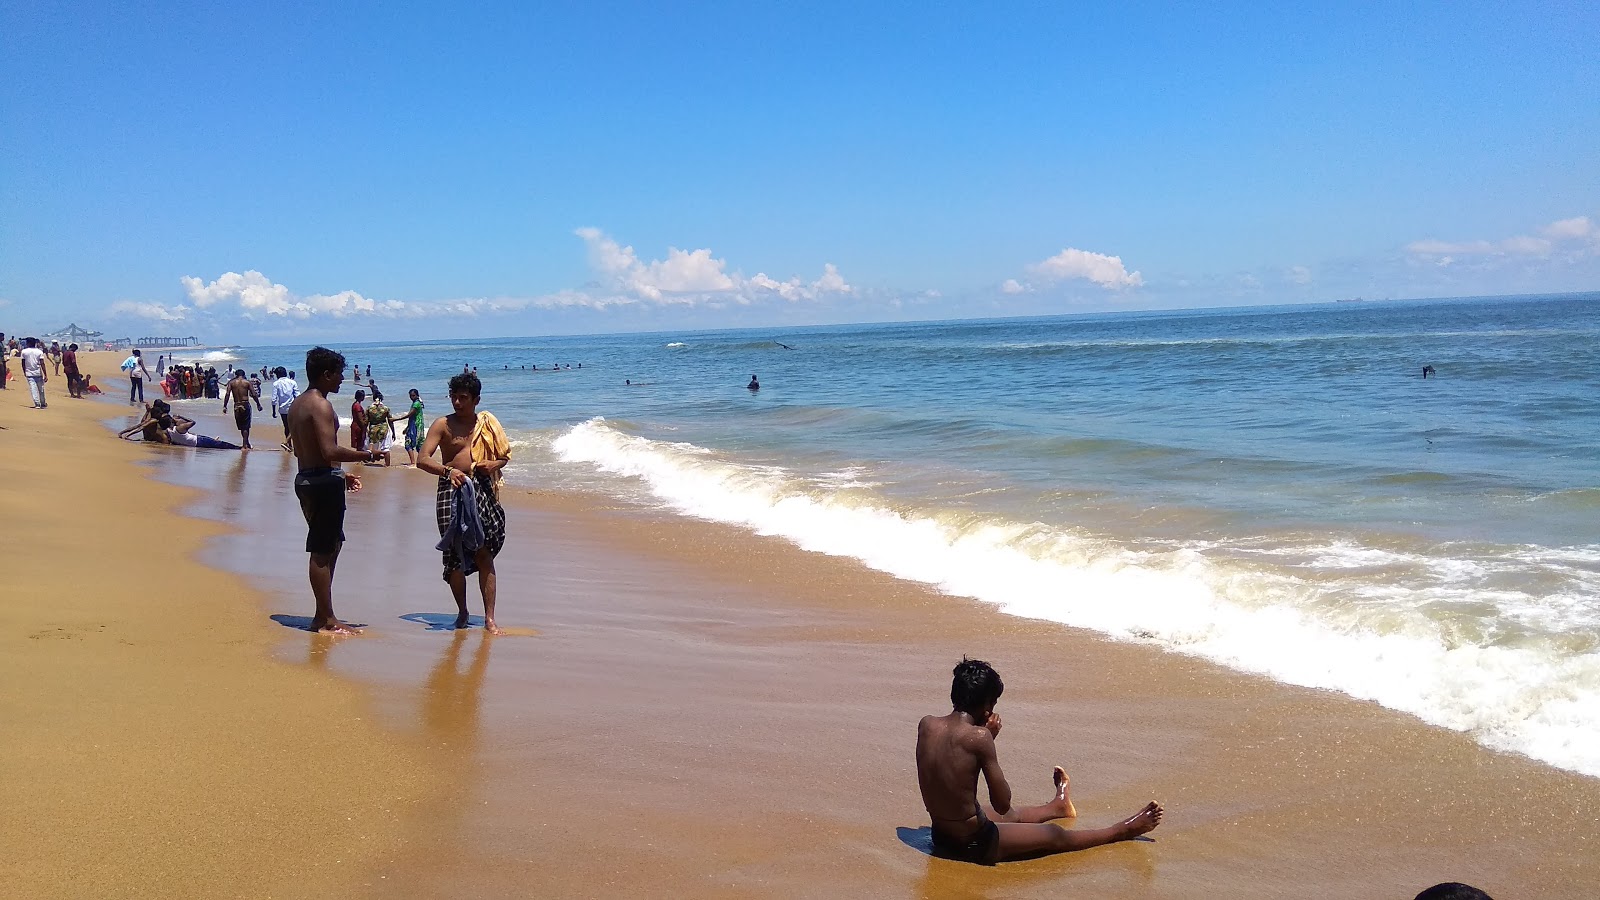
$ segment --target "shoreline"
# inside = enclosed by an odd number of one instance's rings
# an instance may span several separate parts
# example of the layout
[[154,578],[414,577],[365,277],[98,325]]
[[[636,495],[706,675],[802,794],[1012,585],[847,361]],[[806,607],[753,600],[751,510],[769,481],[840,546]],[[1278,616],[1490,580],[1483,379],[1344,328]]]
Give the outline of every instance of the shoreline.
[[[533,880],[563,895],[929,896],[1083,890],[1110,897],[1275,896],[1309,881],[1328,893],[1406,897],[1437,881],[1467,880],[1498,896],[1582,897],[1600,878],[1600,828],[1587,811],[1600,806],[1600,781],[1478,746],[1467,736],[1328,691],[1287,686],[1202,661],[1027,618],[735,528],[624,505],[603,497],[556,494],[508,483],[508,549],[501,557],[501,624],[525,633],[508,639],[433,629],[452,609],[432,547],[432,480],[400,467],[364,470],[365,490],[352,501],[336,596],[340,616],[371,626],[366,634],[313,653],[312,636],[284,630],[283,653],[372,684],[387,723],[453,755],[467,776],[459,797],[439,808],[425,859],[397,859],[376,870],[382,882],[415,884],[438,896],[520,896]],[[946,710],[949,667],[965,653],[991,660],[1007,680],[1001,760],[1021,802],[1048,790],[1050,765],[1067,765],[1083,827],[1101,826],[1159,798],[1169,813],[1151,840],[989,870],[928,858],[911,754],[916,718]],[[298,555],[298,525],[283,453],[162,455],[163,478],[216,485],[206,516],[281,526],[281,532],[216,538],[213,557],[262,587],[274,615],[305,616],[303,589],[275,568]]]
[[[1600,879],[1600,782],[1478,746],[1465,736],[1329,692],[1289,687],[1190,658],[1023,618],[737,528],[508,483],[508,550],[501,555],[501,624],[533,633],[504,639],[433,629],[430,618],[451,610],[432,547],[432,481],[407,470],[364,469],[366,488],[352,500],[335,599],[340,615],[372,626],[361,638],[327,639],[274,624],[308,614],[299,514],[285,476],[293,462],[282,452],[123,451],[161,479],[200,488],[180,503],[198,539],[187,554],[253,585],[245,616],[287,680],[341,675],[376,713],[372,729],[457,776],[414,802],[408,828],[347,877],[376,897],[396,883],[421,896],[525,896],[533,883],[561,896],[966,896],[1075,890],[1113,897],[1278,897],[1308,883],[1329,894],[1408,897],[1439,880],[1467,880],[1498,896],[1584,897]],[[1048,790],[1050,765],[1067,766],[1084,827],[1103,825],[1159,798],[1169,812],[1150,840],[990,869],[928,858],[920,845],[926,829],[911,759],[917,717],[946,711],[950,666],[965,653],[991,660],[1006,680],[1001,761],[1022,803]],[[222,416],[207,411],[200,430],[227,437]],[[173,490],[148,478],[152,495]]]

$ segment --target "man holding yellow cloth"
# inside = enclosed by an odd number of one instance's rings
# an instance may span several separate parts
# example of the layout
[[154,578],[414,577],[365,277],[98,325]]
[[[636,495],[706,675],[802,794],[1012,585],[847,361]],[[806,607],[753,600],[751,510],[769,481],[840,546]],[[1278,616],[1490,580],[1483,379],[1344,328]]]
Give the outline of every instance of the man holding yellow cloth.
[[[443,552],[444,580],[449,583],[458,611],[455,628],[469,627],[465,577],[476,570],[485,611],[485,629],[492,634],[502,633],[495,621],[496,585],[495,560],[505,541],[505,513],[498,496],[504,467],[510,458],[509,440],[497,419],[491,413],[476,410],[481,396],[481,382],[473,373],[455,375],[449,382],[449,394],[454,413],[437,419],[428,430],[417,465],[419,469],[437,476],[436,516],[442,540],[438,546]],[[438,451],[441,462],[433,458]]]

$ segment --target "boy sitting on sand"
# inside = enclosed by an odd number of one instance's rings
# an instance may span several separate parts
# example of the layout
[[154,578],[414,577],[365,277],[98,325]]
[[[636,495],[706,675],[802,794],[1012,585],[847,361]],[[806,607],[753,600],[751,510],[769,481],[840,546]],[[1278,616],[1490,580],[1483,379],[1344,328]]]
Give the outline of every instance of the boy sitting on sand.
[[[1154,801],[1132,817],[1102,829],[1068,830],[1048,822],[1053,819],[1077,817],[1069,795],[1069,778],[1061,767],[1054,767],[1055,798],[1038,807],[1012,808],[1010,788],[998,764],[995,741],[1002,723],[994,708],[1004,688],[1000,677],[987,662],[965,659],[954,668],[951,696],[953,711],[946,716],[926,716],[919,722],[916,755],[919,785],[932,825],[933,851],[937,856],[984,865],[1083,849],[1134,838],[1153,830],[1161,821],[1164,809]],[[986,780],[993,809],[982,808],[975,797],[979,772]]]

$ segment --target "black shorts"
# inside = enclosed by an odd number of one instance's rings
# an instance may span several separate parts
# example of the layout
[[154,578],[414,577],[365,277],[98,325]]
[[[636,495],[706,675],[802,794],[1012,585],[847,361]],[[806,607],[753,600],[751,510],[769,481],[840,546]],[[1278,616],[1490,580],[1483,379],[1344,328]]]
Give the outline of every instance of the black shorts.
[[343,472],[333,467],[300,471],[295,478],[295,491],[308,526],[306,552],[316,554],[331,554],[337,552],[344,539],[343,526],[346,507],[346,485]]
[[976,832],[964,838],[951,838],[937,828],[932,829],[932,847],[934,855],[943,858],[992,866],[997,862],[999,846],[999,834],[997,826],[979,813],[983,823]]
[[249,430],[251,426],[252,414],[250,407],[247,404],[242,406],[235,406],[233,413],[236,426],[241,432]]

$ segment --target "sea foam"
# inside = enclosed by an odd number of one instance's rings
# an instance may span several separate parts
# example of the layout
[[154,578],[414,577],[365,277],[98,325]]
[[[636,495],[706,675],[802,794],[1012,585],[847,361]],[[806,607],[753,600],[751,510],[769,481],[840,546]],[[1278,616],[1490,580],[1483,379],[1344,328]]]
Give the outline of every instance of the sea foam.
[[[1593,640],[1506,639],[1493,628],[1462,628],[1426,611],[1427,600],[1449,601],[1451,594],[1386,599],[1380,616],[1356,589],[1341,597],[1341,581],[1298,577],[1281,566],[1252,564],[1247,554],[1217,554],[1200,544],[1161,551],[1139,550],[1089,531],[900,505],[874,498],[853,472],[849,491],[772,466],[747,466],[696,445],[648,440],[597,418],[572,427],[552,442],[557,458],[637,482],[671,510],[789,539],[805,550],[853,558],[892,575],[993,604],[1010,615],[1053,621],[1202,658],[1292,684],[1335,690],[1415,715],[1426,722],[1469,733],[1483,745],[1522,754],[1600,778],[1600,649]],[[1396,554],[1336,542],[1311,556],[1321,576],[1342,567],[1394,563]],[[1586,560],[1595,548],[1566,548],[1561,556]],[[1444,583],[1473,564],[1442,565]],[[1591,630],[1596,624],[1585,606],[1581,626]]]

